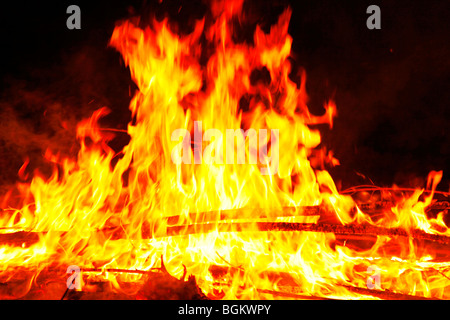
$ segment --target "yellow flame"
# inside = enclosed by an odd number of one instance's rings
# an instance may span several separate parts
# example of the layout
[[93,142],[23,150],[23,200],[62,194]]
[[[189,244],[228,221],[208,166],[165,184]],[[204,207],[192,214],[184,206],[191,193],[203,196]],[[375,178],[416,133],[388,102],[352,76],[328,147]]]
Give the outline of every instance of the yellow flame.
[[[29,184],[17,184],[19,202],[12,191],[3,198],[0,222],[3,235],[20,231],[32,231],[40,234],[35,243],[21,246],[0,245],[0,271],[8,278],[17,267],[40,270],[51,265],[75,265],[102,270],[95,276],[102,276],[118,290],[123,290],[118,277],[106,270],[111,268],[149,270],[160,263],[159,256],[164,255],[167,268],[174,276],[181,277],[184,264],[190,274],[195,275],[203,291],[211,298],[277,298],[263,290],[296,292],[303,295],[337,298],[358,298],[362,295],[344,285],[366,288],[368,266],[375,265],[380,269],[382,287],[398,292],[440,298],[449,298],[448,262],[437,262],[428,250],[420,251],[411,239],[399,240],[400,249],[390,249],[391,236],[378,235],[369,249],[361,250],[340,242],[332,232],[260,231],[257,222],[295,222],[318,224],[318,216],[301,216],[305,206],[322,206],[334,214],[342,225],[358,224],[389,228],[418,229],[430,234],[450,236],[441,212],[436,219],[428,219],[424,210],[431,204],[434,190],[443,173],[431,173],[429,182],[433,192],[420,202],[421,189],[400,201],[377,222],[358,208],[351,197],[339,193],[329,172],[312,168],[310,159],[321,141],[320,132],[309,125],[327,124],[332,128],[337,109],[333,101],[326,102],[324,116],[315,116],[308,111],[304,72],[298,85],[289,78],[292,37],[287,32],[292,10],[286,9],[267,35],[257,26],[252,44],[232,42],[231,19],[241,11],[242,1],[234,1],[231,6],[216,2],[211,6],[215,21],[207,26],[204,19],[197,22],[191,35],[180,36],[171,31],[167,19],[143,29],[128,20],[115,27],[110,44],[121,53],[138,88],[130,104],[133,120],[128,124],[129,144],[117,155],[106,143],[112,138],[99,128],[97,121],[109,111],[104,107],[78,125],[77,136],[81,147],[77,159],[63,158],[49,150],[45,158],[54,164],[55,170],[48,180],[38,173]],[[260,139],[261,130],[279,129],[278,142],[272,133],[258,141],[256,148],[249,135],[230,146],[235,156],[229,163],[218,163],[231,149],[225,138],[225,131],[253,128]],[[173,141],[171,133],[181,128],[191,136],[200,131],[201,138],[184,156],[191,164],[172,162],[173,150],[180,151],[180,140]],[[251,83],[252,70],[266,68],[270,75],[270,82]],[[246,230],[221,230],[221,223],[248,222]],[[283,217],[276,215],[287,207],[298,207],[297,215]],[[206,40],[213,49],[204,63],[202,42]],[[332,154],[323,151],[321,161],[339,164]],[[120,280],[140,282],[142,275],[120,275]],[[263,174],[263,168],[273,173],[277,143],[279,152],[276,174]],[[255,163],[249,161],[265,147],[268,152]],[[221,220],[221,214],[239,208],[238,214]],[[248,108],[239,108],[242,97],[248,98]],[[202,222],[192,234],[188,225]],[[175,235],[167,234],[172,226],[180,227]],[[113,157],[121,158],[112,166]]]

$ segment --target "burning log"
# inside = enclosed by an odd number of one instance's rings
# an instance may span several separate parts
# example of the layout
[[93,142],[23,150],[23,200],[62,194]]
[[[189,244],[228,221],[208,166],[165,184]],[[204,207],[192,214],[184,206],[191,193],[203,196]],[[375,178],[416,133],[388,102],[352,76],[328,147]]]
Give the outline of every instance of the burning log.
[[320,206],[302,206],[300,207],[265,208],[244,208],[229,210],[194,213],[190,213],[187,219],[183,219],[183,217],[178,215],[167,217],[167,225],[173,225],[180,224],[180,221],[199,223],[229,220],[233,220],[249,218],[253,220],[258,219],[283,217],[318,216],[326,210]]
[[[222,221],[226,220],[257,219],[289,217],[310,217],[319,216],[324,212],[324,208],[317,206],[303,206],[301,207],[285,207],[273,209],[265,208],[244,208],[229,210],[204,212],[198,213],[191,213],[186,217],[179,215],[164,217],[163,220],[170,226],[189,223],[204,223]],[[27,247],[34,243],[38,242],[41,236],[46,236],[49,232],[19,231],[14,231],[14,229],[2,229],[9,232],[5,233],[0,233],[0,244],[4,244]],[[111,236],[111,239],[120,239],[124,237],[123,230],[120,228],[109,227],[95,231],[97,233],[102,232]],[[56,237],[61,237],[67,233],[63,231],[50,231]],[[149,238],[150,234],[146,233],[144,237]]]
[[410,295],[406,294],[402,294],[387,290],[370,289],[350,286],[346,285],[341,286],[353,292],[363,295],[371,296],[385,300],[439,300],[437,299],[432,299],[420,296]]
[[[165,233],[153,236],[147,231],[142,233],[142,239],[150,239],[156,237],[176,236],[203,233],[207,233],[215,231],[222,232],[236,232],[255,231],[255,225],[259,231],[295,231],[312,232],[333,233],[341,240],[374,240],[378,236],[403,237],[434,242],[445,245],[450,245],[450,237],[434,234],[430,234],[418,229],[408,230],[400,228],[387,228],[368,225],[344,225],[320,223],[300,223],[278,222],[227,222],[217,221],[212,223],[201,223],[184,225],[168,226]],[[17,231],[19,232],[6,233],[0,234],[0,243],[11,245],[27,247],[39,241],[40,237],[47,235],[47,232],[33,232]],[[102,232],[110,236],[111,240],[123,239],[125,236],[120,228],[107,228],[96,232]],[[63,232],[51,232],[58,237],[62,237],[67,233]],[[238,209],[232,213],[237,216]],[[204,217],[209,216],[206,213]]]
[[299,231],[312,232],[333,233],[337,235],[376,236],[380,235],[394,237],[407,237],[420,240],[427,240],[436,242],[447,245],[450,245],[450,237],[427,233],[421,230],[416,229],[408,231],[400,228],[388,228],[366,225],[347,225],[303,223],[269,222],[259,222],[225,223],[219,222],[215,224],[193,224],[185,226],[175,226],[167,228],[167,236],[184,235],[200,233],[207,233],[216,230],[220,232],[234,232],[255,231],[255,224],[259,231]]
[[19,246],[28,246],[39,241],[39,235],[42,235],[43,233],[36,232],[16,231],[18,232],[2,233],[0,235],[0,243],[3,244]]

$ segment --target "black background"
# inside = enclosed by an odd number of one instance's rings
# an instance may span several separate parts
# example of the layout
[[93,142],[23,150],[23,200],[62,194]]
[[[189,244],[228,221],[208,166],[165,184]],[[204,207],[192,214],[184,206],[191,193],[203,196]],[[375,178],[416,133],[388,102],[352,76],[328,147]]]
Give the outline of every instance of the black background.
[[[317,114],[323,113],[323,103],[331,97],[335,98],[339,114],[332,131],[323,128],[323,144],[333,150],[342,165],[329,171],[342,188],[368,182],[358,172],[379,185],[398,185],[423,186],[429,170],[444,170],[444,179],[439,189],[448,190],[450,162],[449,106],[450,84],[450,55],[449,28],[450,4],[446,1],[319,1],[276,2],[258,1],[246,5],[266,28],[276,20],[283,7],[289,3],[293,10],[289,31],[293,38],[293,56],[295,63],[306,69],[310,111]],[[1,183],[7,184],[17,180],[17,172],[26,156],[31,157],[30,169],[45,166],[40,157],[47,146],[69,154],[76,152],[73,148],[76,121],[89,116],[93,110],[105,105],[112,109],[112,114],[103,120],[107,126],[124,129],[130,118],[128,105],[134,86],[119,54],[106,46],[116,21],[136,12],[169,12],[173,18],[184,21],[201,16],[206,7],[199,1],[147,1],[105,1],[13,2],[0,8],[0,34],[1,52],[0,149]],[[66,7],[75,3],[81,7],[81,30],[67,30],[66,25]],[[367,30],[366,25],[366,9],[371,3],[381,7],[381,30]],[[119,134],[113,142],[119,150],[127,141],[127,136]],[[69,120],[65,130],[60,122],[60,118]]]
[[270,305],[269,315],[226,315],[215,313],[210,315],[209,319],[235,318],[240,319],[274,319],[298,317],[303,317],[307,310],[319,310],[322,316],[331,318],[338,314],[346,314],[347,319],[358,319],[369,312],[381,316],[388,315],[394,317],[412,317],[422,310],[432,308],[438,314],[445,314],[447,302],[443,301],[419,301],[415,300],[403,301],[357,301],[351,300],[341,301],[331,300],[325,301],[321,300],[271,301],[235,301],[231,300],[225,301],[136,301],[78,301],[74,300],[68,301],[46,301],[2,300],[0,304],[3,310],[15,311],[21,307],[21,314],[35,316],[39,313],[46,316],[66,313],[70,310],[81,311],[87,310],[96,317],[109,318],[115,318],[119,316],[130,316],[130,309],[133,314],[142,314],[149,318],[154,318],[155,314],[180,319],[201,319],[206,316],[184,315],[179,315],[178,310],[186,305],[196,307],[212,307],[220,310],[225,305]]

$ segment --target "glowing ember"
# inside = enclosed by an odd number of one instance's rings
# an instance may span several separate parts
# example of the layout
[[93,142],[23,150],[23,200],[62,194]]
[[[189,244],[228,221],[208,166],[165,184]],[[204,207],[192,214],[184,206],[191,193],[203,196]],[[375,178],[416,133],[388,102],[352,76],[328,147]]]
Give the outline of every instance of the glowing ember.
[[[310,160],[314,155],[321,163],[338,164],[331,154],[316,149],[321,140],[320,133],[308,126],[314,124],[327,124],[332,127],[336,109],[333,101],[326,102],[324,116],[314,116],[308,112],[304,73],[298,85],[289,78],[291,67],[289,61],[292,39],[287,32],[291,11],[287,8],[267,35],[257,26],[252,44],[233,42],[232,18],[241,12],[242,1],[217,2],[212,5],[213,23],[198,21],[192,33],[183,37],[171,31],[167,20],[155,21],[145,29],[140,28],[137,21],[124,22],[115,28],[109,44],[121,53],[138,88],[130,104],[133,120],[128,124],[129,144],[117,155],[106,143],[112,138],[99,128],[97,120],[109,112],[105,107],[78,125],[77,135],[81,148],[77,159],[62,158],[50,149],[45,158],[56,165],[50,180],[37,174],[30,184],[20,184],[3,198],[0,220],[1,236],[25,236],[23,245],[5,242],[0,247],[1,282],[13,281],[24,269],[34,274],[8,297],[21,297],[27,294],[36,275],[45,270],[75,265],[86,271],[83,280],[99,278],[110,283],[117,292],[136,295],[146,280],[141,272],[113,272],[119,270],[149,271],[161,265],[162,255],[168,272],[178,279],[182,278],[185,264],[188,275],[194,275],[200,288],[209,298],[242,299],[276,298],[275,292],[289,294],[294,297],[371,298],[371,290],[437,298],[450,298],[450,260],[436,258],[440,252],[448,253],[450,232],[443,220],[443,212],[435,218],[427,218],[426,209],[433,203],[434,191],[442,176],[442,172],[430,172],[428,193],[418,190],[397,199],[393,206],[384,208],[382,218],[374,220],[350,195],[340,195],[328,171],[313,169]],[[253,70],[268,70],[270,81],[250,81]],[[182,140],[198,133],[200,121],[203,140]],[[249,100],[248,108],[239,108],[242,96]],[[258,132],[258,140],[251,134],[244,136],[238,132]],[[31,232],[37,236],[29,243],[29,235],[20,231]],[[227,129],[235,134],[225,141]],[[203,62],[205,55],[206,43],[208,47],[207,63]],[[11,195],[18,192],[20,201]],[[334,224],[326,224],[327,219],[334,220]]]

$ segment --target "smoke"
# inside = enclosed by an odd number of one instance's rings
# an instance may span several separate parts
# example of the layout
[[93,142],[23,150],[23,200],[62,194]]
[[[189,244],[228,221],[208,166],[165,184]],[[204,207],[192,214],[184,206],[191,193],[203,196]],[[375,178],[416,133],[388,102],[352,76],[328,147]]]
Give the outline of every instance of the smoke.
[[[25,172],[31,177],[35,168],[44,174],[51,174],[51,165],[42,157],[47,149],[64,157],[76,157],[79,145],[76,139],[76,127],[81,120],[88,117],[97,109],[106,106],[114,110],[114,116],[103,119],[101,125],[106,128],[125,129],[130,119],[128,112],[129,95],[134,91],[128,80],[127,70],[121,64],[116,53],[104,46],[91,46],[87,44],[69,53],[63,53],[57,62],[45,68],[29,66],[23,74],[11,75],[3,79],[5,85],[1,94],[0,107],[0,169],[0,185],[5,189],[18,180],[18,171],[26,159],[30,161]],[[126,142],[126,137],[120,136],[112,143],[116,150],[121,149]]]

